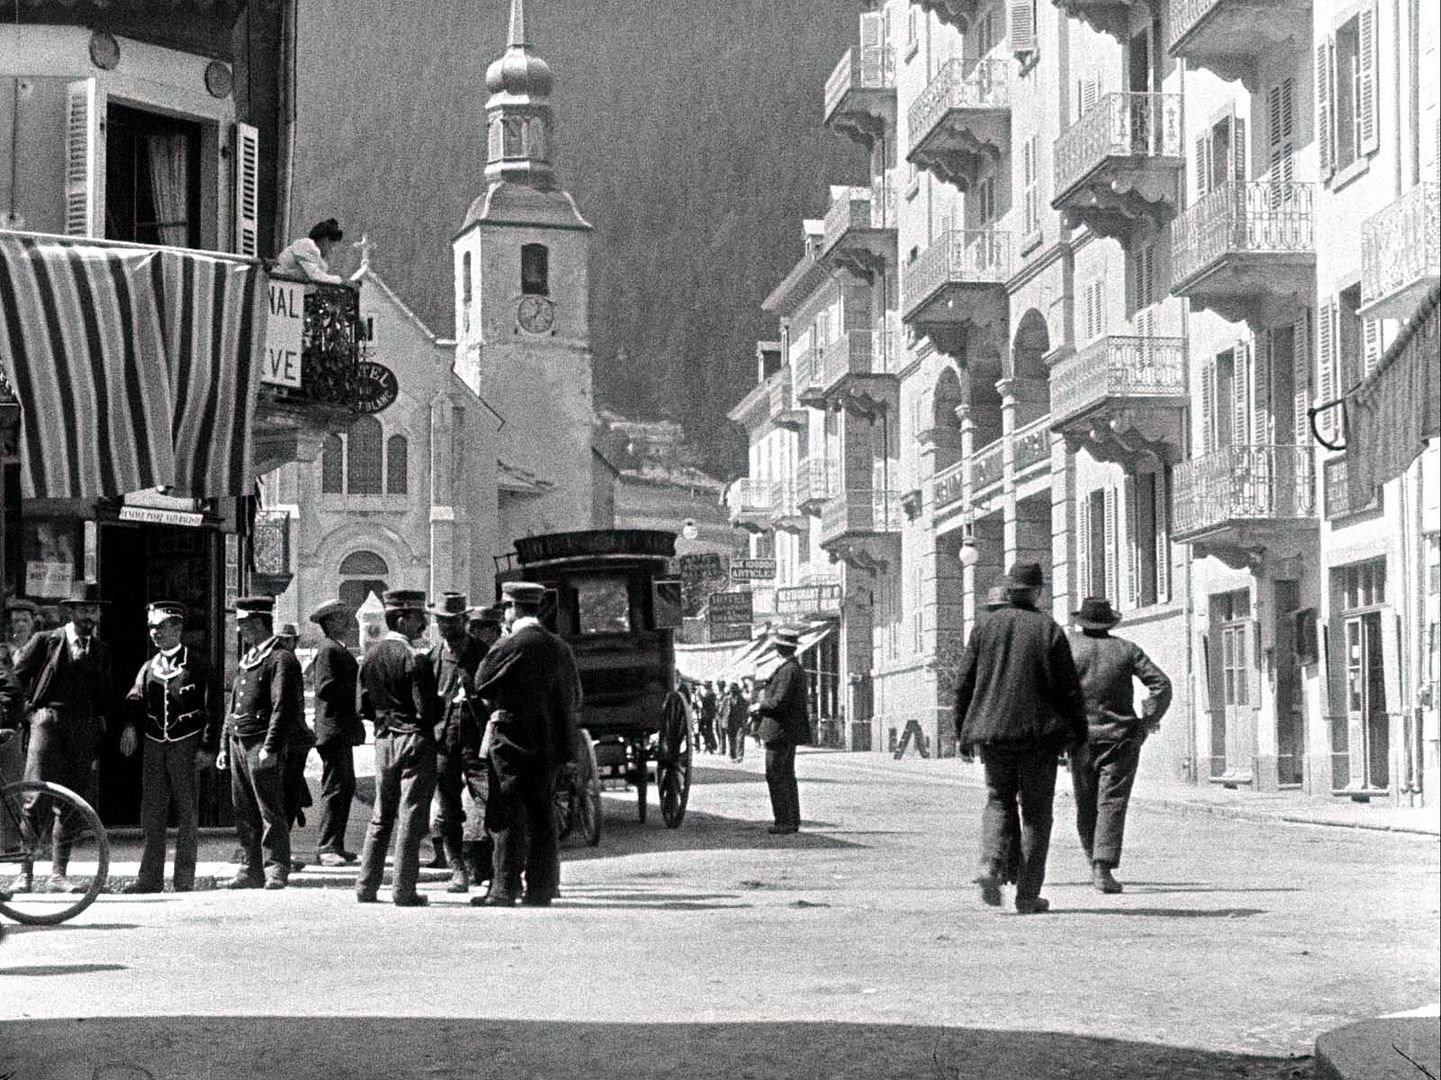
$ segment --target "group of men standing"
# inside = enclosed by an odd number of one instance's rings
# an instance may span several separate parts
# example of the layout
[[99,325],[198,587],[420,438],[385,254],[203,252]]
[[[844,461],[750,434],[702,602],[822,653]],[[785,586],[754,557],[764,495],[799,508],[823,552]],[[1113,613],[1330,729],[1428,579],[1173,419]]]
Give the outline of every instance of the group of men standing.
[[748,726],[751,701],[750,695],[740,682],[712,681],[706,680],[694,694],[694,703],[700,740],[706,752],[724,754],[737,763],[744,760],[746,731]]

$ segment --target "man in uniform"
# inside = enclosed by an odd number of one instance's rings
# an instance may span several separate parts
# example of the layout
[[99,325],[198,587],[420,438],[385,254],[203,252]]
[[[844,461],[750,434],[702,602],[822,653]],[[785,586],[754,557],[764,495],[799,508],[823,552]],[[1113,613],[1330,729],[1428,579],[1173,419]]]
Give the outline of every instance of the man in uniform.
[[[463,807],[465,819],[462,829],[464,861],[472,883],[476,885],[492,880],[493,843],[486,825],[486,810],[490,783],[488,763],[480,754],[491,712],[486,702],[474,693],[474,672],[472,672],[470,707],[462,714],[461,743],[462,770],[464,778]],[[470,608],[467,633],[473,644],[478,661],[482,661],[502,635],[505,614],[500,606]]]
[[[32,713],[25,779],[57,782],[86,797],[91,797],[91,782],[106,726],[105,715],[111,692],[111,666],[108,648],[94,633],[103,608],[97,585],[77,582],[63,606],[69,619],[63,627],[34,635],[16,660],[16,676],[25,693]],[[64,892],[71,890],[66,877],[72,839],[61,808],[56,806],[52,845],[52,873],[49,891]],[[33,836],[43,834],[37,798],[28,798],[22,816]],[[12,892],[29,892],[33,887],[33,866],[23,863]]]
[[468,634],[469,606],[465,593],[445,592],[430,609],[442,640],[430,649],[429,657],[436,674],[441,714],[436,728],[437,774],[432,840],[443,848],[451,874],[448,892],[467,893],[470,882],[462,847],[464,814],[462,798],[465,782],[462,757],[463,729],[474,724],[465,718],[474,696],[474,675],[482,656],[479,646]]
[[[510,906],[519,901],[528,906],[548,906],[559,892],[559,846],[554,810],[554,791],[559,773],[574,753],[579,679],[573,655],[567,643],[541,625],[539,615],[545,592],[542,585],[526,582],[505,582],[501,588],[510,632],[485,656],[476,680],[476,691],[493,708],[489,754],[492,784],[487,812],[494,845],[493,880],[488,894],[471,902],[486,906]],[[525,889],[521,896],[522,869]]]
[[375,725],[376,799],[363,850],[356,898],[363,903],[375,903],[393,830],[399,821],[394,862],[393,903],[402,907],[422,907],[428,899],[417,892],[420,845],[427,831],[430,804],[436,781],[435,727],[440,713],[436,676],[428,654],[417,647],[428,624],[425,592],[416,590],[393,590],[383,596],[388,633],[369,651],[360,667],[362,714]]
[[[757,736],[766,749],[766,775],[774,821],[768,832],[779,835],[793,834],[799,831],[800,817],[795,761],[797,746],[810,740],[806,675],[796,655],[800,635],[792,629],[781,629],[775,632],[774,644],[782,662],[772,675],[755,709],[759,722]],[[741,705],[733,711],[744,711]]]
[[[1106,598],[1087,597],[1072,617],[1082,633],[1071,637],[1071,646],[1085,701],[1089,735],[1084,745],[1072,752],[1070,759],[1079,836],[1092,869],[1092,887],[1109,895],[1123,890],[1111,872],[1120,862],[1126,814],[1142,746],[1149,732],[1155,730],[1170,705],[1173,690],[1169,679],[1135,643],[1109,633],[1122,619]],[[1140,719],[1135,715],[1133,679],[1138,679],[1148,690]]]
[[167,822],[171,804],[175,807],[177,829],[173,883],[176,892],[189,892],[194,888],[198,841],[198,812],[197,769],[215,756],[219,748],[220,718],[211,701],[210,668],[203,655],[182,642],[187,609],[179,603],[164,601],[147,605],[148,633],[157,653],[142,665],[128,697],[139,716],[128,723],[120,738],[120,750],[127,758],[142,748],[141,822],[143,835],[142,855],[136,880],[121,891],[132,893],[157,893],[163,890]]
[[317,858],[324,867],[354,863],[358,856],[345,848],[345,838],[356,787],[354,747],[364,742],[365,731],[357,710],[358,663],[340,638],[354,614],[343,601],[334,598],[311,612],[310,621],[319,626],[323,634],[314,663],[316,749],[322,761],[321,804]]
[[233,684],[225,737],[216,768],[231,771],[231,787],[237,831],[245,862],[228,884],[229,889],[263,888],[275,891],[286,887],[291,866],[289,827],[284,787],[285,763],[288,741],[303,721],[303,685],[300,665],[292,652],[279,647],[272,632],[274,601],[271,597],[247,597],[236,600],[237,631],[247,650],[239,662]]

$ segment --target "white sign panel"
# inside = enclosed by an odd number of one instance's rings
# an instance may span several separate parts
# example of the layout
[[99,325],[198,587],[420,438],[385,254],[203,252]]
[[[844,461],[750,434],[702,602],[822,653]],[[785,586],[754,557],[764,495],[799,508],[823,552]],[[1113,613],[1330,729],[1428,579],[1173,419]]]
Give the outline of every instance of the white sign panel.
[[301,370],[302,366],[301,347],[304,307],[305,286],[301,283],[271,279],[269,283],[269,303],[266,336],[266,354],[261,377],[262,383],[299,388],[302,383]]

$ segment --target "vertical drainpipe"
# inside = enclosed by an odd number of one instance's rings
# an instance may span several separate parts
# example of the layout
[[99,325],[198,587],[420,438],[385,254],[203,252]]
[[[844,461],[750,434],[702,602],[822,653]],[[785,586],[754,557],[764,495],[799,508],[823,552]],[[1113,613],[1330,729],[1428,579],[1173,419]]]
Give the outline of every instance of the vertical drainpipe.
[[[1189,722],[1186,727],[1184,771],[1185,779],[1195,782],[1199,780],[1197,725],[1200,721],[1198,707],[1201,696],[1197,682],[1194,633],[1193,558],[1190,548],[1186,547],[1182,578],[1186,680],[1188,688]],[[1188,394],[1188,404],[1181,432],[1181,461],[1189,460],[1191,449],[1191,408],[1189,304],[1183,301],[1181,305],[1181,321],[1182,337],[1185,344],[1183,375]],[[1176,59],[1182,106],[1182,149],[1188,145],[1185,129],[1185,80],[1187,61],[1184,57]],[[1183,151],[1180,197],[1184,200],[1187,184],[1188,161]],[[1174,507],[1174,483],[1168,489]]]

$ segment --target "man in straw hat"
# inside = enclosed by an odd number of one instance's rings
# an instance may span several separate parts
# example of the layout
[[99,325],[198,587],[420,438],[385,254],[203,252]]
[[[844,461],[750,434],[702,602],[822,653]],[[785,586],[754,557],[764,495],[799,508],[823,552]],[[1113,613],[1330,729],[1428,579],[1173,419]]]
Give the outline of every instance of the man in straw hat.
[[798,833],[801,821],[795,763],[797,746],[810,740],[805,672],[796,656],[799,643],[799,632],[789,628],[781,628],[774,632],[774,647],[782,661],[771,676],[755,709],[759,722],[757,737],[766,749],[766,775],[774,821],[768,832],[779,835]]
[[[95,635],[103,604],[97,584],[78,581],[62,605],[68,619],[64,626],[35,635],[21,651],[14,669],[32,714],[24,779],[56,782],[88,796],[106,723],[105,714],[111,691],[111,663],[108,647]],[[52,875],[47,887],[54,892],[70,891],[66,875],[73,838],[63,808],[56,804],[52,846]],[[22,815],[33,836],[43,834],[37,797],[28,798]],[[33,866],[23,863],[12,892],[27,892],[33,889]]]
[[573,756],[577,721],[579,677],[569,644],[542,626],[539,617],[546,590],[540,584],[512,581],[503,583],[502,592],[509,632],[485,657],[476,679],[476,692],[493,707],[489,756],[492,781],[487,811],[494,848],[493,877],[488,894],[471,902],[481,906],[510,906],[519,901],[528,906],[548,906],[559,893],[559,850],[553,796],[560,771]]
[[440,712],[436,678],[430,658],[420,645],[429,621],[424,591],[394,589],[383,596],[387,634],[366,656],[360,667],[363,715],[375,725],[376,799],[362,854],[356,889],[359,902],[375,903],[393,831],[397,831],[392,900],[399,907],[423,907],[428,899],[417,892],[420,845],[428,830],[429,809],[436,782],[435,726]]
[[451,873],[448,892],[467,893],[470,882],[463,849],[463,826],[465,815],[462,800],[465,784],[462,755],[462,742],[466,732],[474,729],[474,719],[469,715],[474,695],[474,673],[482,658],[479,646],[467,633],[470,612],[466,594],[445,591],[430,609],[442,640],[429,651],[430,661],[436,672],[440,705],[440,717],[436,728],[437,774],[432,839],[443,851]]
[[1041,567],[1032,561],[1014,564],[1006,578],[1008,605],[976,623],[957,675],[956,718],[958,744],[964,754],[979,750],[987,788],[987,803],[983,813],[978,883],[984,904],[1000,906],[1000,886],[1015,866],[1017,913],[1034,914],[1050,909],[1041,895],[1053,817],[1053,802],[1059,750],[1085,742],[1086,713],[1069,643],[1059,624],[1035,607],[1044,583]]
[[316,860],[324,867],[352,864],[359,857],[345,848],[346,831],[357,785],[353,749],[364,742],[365,730],[357,709],[358,663],[341,639],[355,614],[342,600],[332,598],[312,611],[308,619],[322,630],[323,638],[317,649],[314,665],[316,750],[322,762],[319,835]]
[[[1158,726],[1172,699],[1171,681],[1135,643],[1109,633],[1122,619],[1106,598],[1088,597],[1072,617],[1081,634],[1071,636],[1071,645],[1084,696],[1088,723],[1088,740],[1070,756],[1079,837],[1091,866],[1093,886],[1102,893],[1120,893],[1123,887],[1111,873],[1120,862],[1126,813],[1144,739]],[[1149,691],[1139,718],[1135,714],[1133,680],[1139,680]]]
[[204,655],[182,643],[187,609],[177,602],[161,601],[146,605],[147,625],[155,654],[142,665],[128,697],[136,714],[120,737],[120,750],[127,758],[142,748],[141,822],[143,835],[142,855],[136,880],[122,890],[131,893],[159,893],[163,888],[167,821],[172,804],[175,808],[176,836],[173,884],[177,892],[193,891],[198,847],[198,812],[197,767],[213,759],[219,748],[220,715],[212,706],[210,670]]

